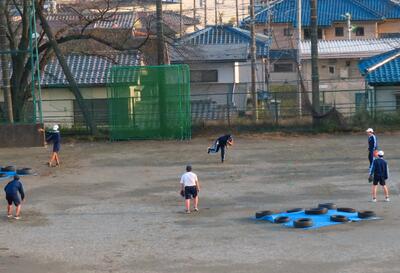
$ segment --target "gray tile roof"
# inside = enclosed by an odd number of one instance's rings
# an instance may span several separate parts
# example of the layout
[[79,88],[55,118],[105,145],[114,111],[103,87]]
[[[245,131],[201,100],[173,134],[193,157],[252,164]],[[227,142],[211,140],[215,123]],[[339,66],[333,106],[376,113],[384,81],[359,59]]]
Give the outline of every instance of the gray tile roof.
[[[318,53],[320,58],[357,58],[368,57],[377,54],[385,52],[400,47],[400,38],[388,38],[384,39],[375,39],[353,40],[318,40]],[[303,59],[311,59],[311,41],[302,41],[300,47],[300,57]]]
[[[140,56],[137,52],[123,53],[116,52],[114,53],[107,53],[103,56],[99,55],[87,55],[75,53],[67,55],[66,58],[67,63],[79,86],[80,85],[102,85],[106,84],[109,69],[114,66],[140,66]],[[56,59],[54,57],[46,66],[42,75],[42,86],[48,87],[53,86],[63,86],[68,85],[67,79],[66,79],[61,67]]]
[[249,46],[245,43],[240,44],[236,44],[232,45],[227,44],[209,45],[181,45],[169,46],[169,51],[172,64],[173,63],[182,63],[205,62],[223,62],[242,61],[246,61],[248,57],[249,51]]
[[[90,29],[132,29],[133,27],[135,18],[133,12],[119,12],[112,14],[108,15],[106,14],[103,20],[97,22],[93,24],[88,27]],[[83,25],[85,22],[85,18],[79,15],[68,12],[69,13],[52,14],[48,15],[47,19],[50,25],[56,24],[58,25],[63,24],[67,25],[68,24],[82,22]],[[95,18],[95,15],[89,15],[85,17],[89,20]]]

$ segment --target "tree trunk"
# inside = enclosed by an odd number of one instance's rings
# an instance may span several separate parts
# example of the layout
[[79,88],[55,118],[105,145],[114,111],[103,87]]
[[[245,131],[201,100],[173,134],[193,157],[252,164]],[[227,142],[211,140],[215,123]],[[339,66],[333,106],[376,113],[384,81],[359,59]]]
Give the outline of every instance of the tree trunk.
[[14,123],[13,114],[12,99],[11,95],[10,84],[10,58],[8,55],[9,48],[7,44],[6,31],[6,26],[7,24],[5,18],[5,14],[6,10],[5,0],[0,0],[0,51],[4,52],[0,54],[0,62],[1,62],[0,66],[2,71],[2,87],[7,110],[7,118],[9,123]]
[[85,105],[84,104],[83,97],[72,74],[60,49],[57,43],[50,27],[45,17],[44,17],[42,9],[36,0],[35,2],[37,15],[41,23],[43,30],[46,34],[53,49],[56,55],[60,65],[69,83],[69,88],[74,95],[83,114],[86,123],[89,127],[92,134],[96,134],[96,127]]

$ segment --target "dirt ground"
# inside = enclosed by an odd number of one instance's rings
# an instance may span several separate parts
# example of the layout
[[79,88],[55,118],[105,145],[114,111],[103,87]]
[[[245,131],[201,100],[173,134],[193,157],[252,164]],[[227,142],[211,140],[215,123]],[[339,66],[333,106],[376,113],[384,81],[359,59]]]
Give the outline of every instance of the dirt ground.
[[[62,165],[59,169],[44,166],[51,148],[0,149],[0,165],[14,165],[34,168],[39,175],[23,177],[27,197],[21,221],[6,219],[6,201],[1,196],[0,233],[0,272],[33,273],[47,273],[132,272],[147,273],[216,272],[336,273],[396,272],[400,267],[399,191],[400,133],[379,135],[379,146],[385,150],[390,169],[390,178],[391,203],[382,202],[384,196],[380,190],[377,203],[370,203],[370,185],[367,181],[367,137],[363,135],[310,135],[304,136],[254,135],[238,135],[235,139],[235,147],[229,150],[227,162],[221,165],[218,155],[207,155],[206,150],[212,138],[196,138],[188,142],[170,141],[139,141],[107,143],[64,143],[61,154]],[[296,230],[265,222],[256,222],[251,218],[257,210],[272,209],[278,211],[296,207],[313,207],[322,202],[333,202],[342,207],[351,207],[361,210],[374,210],[383,220],[352,223],[313,230]],[[183,200],[179,194],[179,179],[187,163],[191,163],[202,184],[200,196],[200,212],[188,215],[183,213]],[[4,187],[6,181],[0,179],[0,186]]]

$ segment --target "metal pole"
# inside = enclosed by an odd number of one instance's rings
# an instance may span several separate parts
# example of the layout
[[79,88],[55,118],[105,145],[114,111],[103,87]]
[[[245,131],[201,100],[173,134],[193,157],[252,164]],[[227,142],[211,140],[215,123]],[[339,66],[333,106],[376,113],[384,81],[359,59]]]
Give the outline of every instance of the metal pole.
[[[298,65],[297,66],[299,70],[300,70],[301,61],[300,56],[300,46],[302,38],[302,0],[298,0],[297,20],[297,30],[298,28],[297,35],[297,61]],[[299,75],[302,71],[298,71],[298,81],[297,85],[298,99],[299,115],[302,116],[302,95],[301,90],[300,77]]]
[[236,26],[239,27],[239,11],[238,0],[235,1],[236,9]]
[[253,114],[252,116],[253,120],[257,120],[258,118],[257,103],[256,82],[256,44],[255,23],[254,1],[254,0],[250,0],[250,20],[251,20],[250,24],[251,44],[250,48],[251,66],[251,83],[252,107]]
[[313,124],[317,126],[318,120],[316,116],[315,118],[315,114],[319,114],[320,110],[319,93],[319,82],[318,59],[318,37],[317,14],[317,0],[311,0],[311,51],[312,73],[312,106],[314,111],[313,116]]
[[[207,25],[207,0],[203,0],[204,2],[204,27],[208,26]],[[182,0],[181,1],[182,3]]]
[[214,0],[215,10],[215,26],[219,25],[218,24],[217,8],[217,0]]
[[351,29],[352,31],[351,22],[351,15],[350,13],[346,13],[345,15],[347,20],[348,36],[348,39],[351,40]]
[[[196,20],[196,0],[193,0],[193,20]],[[181,1],[182,3],[182,0]]]
[[[34,44],[35,50],[34,55],[35,53],[36,59],[36,67],[35,65],[37,81],[36,79],[37,84],[38,96],[38,102],[39,122],[43,123],[42,102],[41,90],[40,63],[39,55],[38,50],[38,41],[37,37],[35,37]],[[34,0],[32,0],[32,21],[33,31],[35,35],[36,36],[37,31],[36,24],[36,14]],[[31,70],[34,71],[34,69]]]
[[7,31],[6,28],[7,24],[6,19],[4,15],[6,11],[6,0],[0,0],[0,14],[1,12],[0,19],[0,61],[2,72],[2,87],[4,95],[4,98],[7,109],[7,117],[10,124],[14,123],[13,110],[12,98],[11,93],[10,82],[9,77],[10,79],[10,59],[7,52],[9,52],[9,48],[6,35]]
[[182,37],[183,31],[183,17],[182,19],[183,11],[183,0],[180,0],[180,30],[179,34],[180,32],[180,37]]
[[156,5],[157,26],[157,39],[158,59],[158,63],[159,65],[163,65],[164,63],[164,55],[165,57],[164,50],[164,41],[163,28],[162,9],[162,4],[161,0],[157,0]]

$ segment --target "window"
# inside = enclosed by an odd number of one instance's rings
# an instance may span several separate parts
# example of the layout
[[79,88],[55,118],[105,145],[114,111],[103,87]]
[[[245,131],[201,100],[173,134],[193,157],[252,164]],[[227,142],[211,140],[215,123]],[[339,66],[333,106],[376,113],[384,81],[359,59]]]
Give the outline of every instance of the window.
[[191,70],[190,73],[190,81],[193,82],[218,82],[218,71],[216,70]]
[[344,28],[342,27],[335,27],[335,36],[338,37],[343,37],[344,35]]
[[357,27],[355,31],[356,32],[356,36],[364,36],[364,27]]
[[284,36],[292,36],[291,29],[289,28],[284,28]]
[[[311,39],[311,30],[309,28],[305,28],[304,31],[304,39],[307,40]],[[322,29],[319,28],[318,31],[318,39],[322,39]]]
[[329,74],[334,75],[335,73],[335,66],[329,66]]
[[293,72],[293,64],[291,63],[276,63],[278,64],[274,64],[274,72]]
[[366,103],[366,94],[364,93],[355,93],[355,101],[356,111],[360,111],[365,109]]

